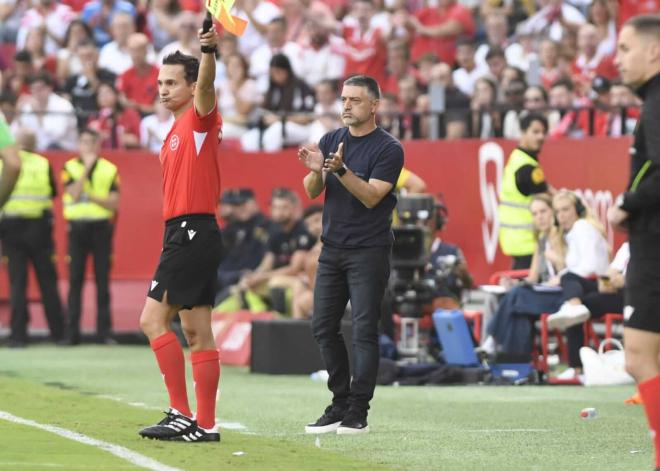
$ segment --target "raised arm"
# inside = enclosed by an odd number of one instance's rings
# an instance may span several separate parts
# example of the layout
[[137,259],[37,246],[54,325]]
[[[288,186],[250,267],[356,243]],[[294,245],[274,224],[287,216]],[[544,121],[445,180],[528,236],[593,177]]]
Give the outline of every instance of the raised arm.
[[215,49],[216,51],[218,35],[213,25],[208,32],[203,32],[202,28],[198,32],[198,36],[202,49],[202,56],[200,64],[194,98],[194,106],[199,116],[205,116],[209,114],[215,106],[215,92],[214,83],[216,72]]

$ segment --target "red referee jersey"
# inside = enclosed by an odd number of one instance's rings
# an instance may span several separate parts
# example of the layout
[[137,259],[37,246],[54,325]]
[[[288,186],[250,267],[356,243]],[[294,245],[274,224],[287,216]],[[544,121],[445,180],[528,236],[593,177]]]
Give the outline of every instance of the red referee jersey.
[[215,214],[216,205],[220,194],[219,146],[220,142],[219,134],[222,124],[222,120],[216,106],[207,116],[200,117],[193,106],[178,118],[164,141],[159,157],[163,172],[163,195],[164,199],[163,216],[165,220],[188,214]]

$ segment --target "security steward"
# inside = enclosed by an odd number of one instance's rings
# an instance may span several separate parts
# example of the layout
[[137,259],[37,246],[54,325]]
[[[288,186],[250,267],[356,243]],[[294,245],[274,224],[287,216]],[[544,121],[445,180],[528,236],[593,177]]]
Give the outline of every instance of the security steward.
[[87,258],[90,253],[93,257],[97,299],[97,343],[115,343],[111,336],[111,326],[109,280],[114,222],[119,202],[119,177],[117,167],[106,159],[99,157],[99,133],[90,129],[86,129],[81,132],[79,139],[79,157],[73,158],[66,162],[62,171],[62,180],[65,187],[63,198],[64,217],[68,222],[68,246],[70,262],[69,272],[68,317],[68,331],[67,343],[74,345],[80,342],[81,299]]
[[52,340],[57,342],[61,340],[63,333],[63,319],[61,302],[57,286],[57,276],[54,261],[53,220],[53,199],[56,195],[56,187],[51,165],[46,158],[33,152],[36,144],[36,138],[33,132],[23,128],[18,134],[17,140],[20,147],[21,171],[15,187],[3,209],[0,225],[3,252],[8,262],[10,288],[11,328],[9,346],[14,348],[26,346],[28,340],[27,327],[29,317],[27,299],[28,264],[33,265],[39,285],[44,309]]
[[499,240],[501,249],[504,254],[513,258],[512,269],[528,269],[531,265],[532,256],[536,248],[536,242],[533,231],[533,221],[529,206],[533,194],[555,191],[547,183],[538,159],[548,131],[548,124],[546,118],[539,114],[530,113],[522,116],[520,120],[521,136],[517,148],[513,150],[504,169],[501,188],[499,208]]

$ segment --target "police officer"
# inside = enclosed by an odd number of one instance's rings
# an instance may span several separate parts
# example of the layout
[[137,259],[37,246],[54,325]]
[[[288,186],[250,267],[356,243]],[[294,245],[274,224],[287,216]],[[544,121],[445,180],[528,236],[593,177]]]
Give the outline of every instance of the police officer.
[[532,216],[529,207],[532,194],[546,192],[550,190],[538,161],[538,156],[541,150],[548,131],[548,124],[546,118],[538,114],[530,113],[523,116],[520,120],[521,136],[518,146],[511,154],[504,170],[501,188],[499,209],[499,240],[501,248],[504,254],[513,258],[513,269],[525,269],[530,267],[532,256],[536,247],[533,231]]
[[29,263],[33,264],[39,285],[44,308],[52,339],[56,341],[60,341],[63,333],[63,322],[61,302],[57,287],[57,276],[54,263],[53,222],[52,206],[56,190],[51,165],[45,157],[33,153],[37,139],[32,131],[24,129],[19,132],[18,141],[21,149],[19,153],[22,169],[18,180],[2,212],[1,227],[3,250],[8,262],[10,289],[11,319],[11,331],[9,343],[10,347],[21,347],[26,345],[28,338],[27,334],[28,310],[26,295]]
[[90,129],[86,129],[81,132],[79,139],[79,148],[80,156],[67,161],[62,171],[62,180],[66,190],[63,196],[64,217],[68,222],[68,246],[70,262],[69,270],[68,321],[69,329],[67,343],[74,345],[80,342],[81,297],[87,257],[90,253],[93,258],[97,297],[97,341],[101,343],[112,343],[111,330],[109,279],[112,247],[113,222],[119,203],[119,177],[117,167],[106,159],[99,157],[99,133]]

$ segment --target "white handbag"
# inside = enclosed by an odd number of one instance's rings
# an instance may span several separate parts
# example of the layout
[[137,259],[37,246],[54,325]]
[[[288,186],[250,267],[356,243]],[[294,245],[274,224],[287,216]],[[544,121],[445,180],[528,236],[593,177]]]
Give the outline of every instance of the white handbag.
[[[601,342],[597,353],[594,349],[587,347],[582,347],[579,352],[584,374],[584,386],[590,386],[620,385],[627,384],[634,384],[634,379],[625,371],[625,359],[623,346],[620,341],[610,338]],[[604,352],[604,349],[607,344],[612,344],[618,348]]]

